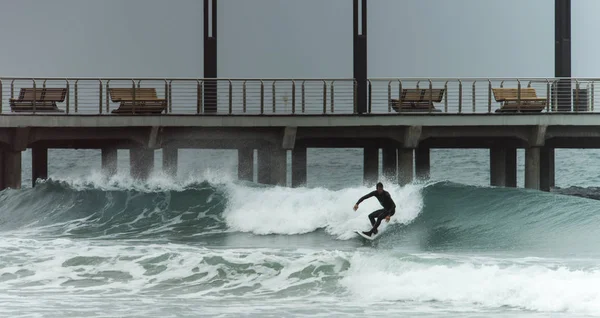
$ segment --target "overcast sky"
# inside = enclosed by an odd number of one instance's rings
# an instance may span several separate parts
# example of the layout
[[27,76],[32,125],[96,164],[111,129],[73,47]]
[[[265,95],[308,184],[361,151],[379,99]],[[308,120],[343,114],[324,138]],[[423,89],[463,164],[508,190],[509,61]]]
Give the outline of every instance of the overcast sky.
[[[126,76],[203,77],[202,26],[202,0],[0,0],[0,76],[89,76],[93,77]],[[370,0],[368,12],[369,77],[471,77],[552,77],[554,73],[554,0]],[[218,77],[352,77],[352,0],[218,0]],[[600,11],[600,0],[572,0],[573,77],[597,77],[600,72],[600,44],[595,37],[599,28],[596,16]]]

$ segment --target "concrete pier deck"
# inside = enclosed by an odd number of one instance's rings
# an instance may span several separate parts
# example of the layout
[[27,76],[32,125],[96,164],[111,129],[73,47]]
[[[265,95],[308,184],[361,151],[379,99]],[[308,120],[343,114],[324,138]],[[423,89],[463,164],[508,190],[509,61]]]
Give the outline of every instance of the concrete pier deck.
[[[379,149],[383,150],[383,174],[401,184],[412,182],[415,178],[428,178],[430,169],[429,150],[436,148],[490,148],[490,181],[495,186],[516,186],[516,148],[525,149],[525,187],[534,189],[549,190],[554,184],[554,148],[600,148],[600,113],[594,113],[594,79],[572,79],[574,90],[568,90],[568,106],[563,95],[554,93],[555,83],[565,79],[369,79],[370,92],[367,112],[357,113],[354,83],[346,79],[244,79],[240,80],[220,79],[0,79],[0,167],[0,188],[20,188],[21,152],[29,148],[33,149],[32,180],[47,178],[47,148],[102,149],[102,167],[108,175],[116,172],[117,149],[129,149],[131,153],[131,175],[137,178],[146,178],[154,164],[153,150],[163,149],[163,167],[171,174],[177,174],[177,149],[187,148],[210,149],[237,149],[239,154],[239,178],[266,184],[300,186],[306,183],[307,148],[364,148],[364,183],[375,183],[379,177]],[[58,111],[45,111],[51,102],[40,97],[31,105],[17,99],[32,97],[50,87],[66,90],[56,104]],[[502,100],[496,88],[507,88],[510,81],[515,83],[513,100]],[[115,98],[114,86],[131,91],[133,100]],[[287,151],[291,151],[292,180],[287,180]],[[150,105],[165,107],[157,113],[143,113]],[[257,180],[253,180],[254,159],[258,162]],[[155,96],[138,95],[142,92],[155,91]],[[538,96],[530,97],[531,89],[538,89]],[[22,89],[33,89],[28,96]],[[33,107],[29,112],[21,107]]]

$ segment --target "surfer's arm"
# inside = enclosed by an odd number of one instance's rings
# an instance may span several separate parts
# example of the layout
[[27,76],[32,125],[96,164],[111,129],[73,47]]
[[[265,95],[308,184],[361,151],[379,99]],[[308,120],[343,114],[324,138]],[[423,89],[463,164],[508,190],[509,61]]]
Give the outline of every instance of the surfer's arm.
[[364,196],[359,199],[356,203],[357,206],[363,201],[366,199],[367,199],[375,195],[376,193],[376,191],[372,191],[374,192],[371,192]]

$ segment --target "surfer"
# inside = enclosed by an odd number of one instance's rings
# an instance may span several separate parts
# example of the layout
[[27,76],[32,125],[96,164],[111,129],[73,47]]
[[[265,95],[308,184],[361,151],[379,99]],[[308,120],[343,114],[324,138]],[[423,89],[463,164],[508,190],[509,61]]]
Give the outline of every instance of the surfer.
[[387,191],[383,190],[383,185],[380,181],[376,186],[376,190],[369,193],[359,199],[353,208],[355,212],[358,208],[360,203],[364,200],[374,196],[378,199],[383,208],[375,211],[368,215],[368,217],[372,225],[372,229],[367,232],[363,231],[362,233],[369,237],[373,234],[377,234],[378,233],[377,229],[383,219],[386,219],[386,222],[389,222],[391,216],[395,215],[395,210],[396,206],[390,195]]

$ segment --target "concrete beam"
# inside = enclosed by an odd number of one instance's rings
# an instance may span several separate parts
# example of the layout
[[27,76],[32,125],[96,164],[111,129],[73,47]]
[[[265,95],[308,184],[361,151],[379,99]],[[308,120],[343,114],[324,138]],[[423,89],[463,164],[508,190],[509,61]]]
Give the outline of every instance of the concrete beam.
[[112,116],[100,115],[96,116],[82,115],[22,115],[0,116],[0,128],[5,127],[15,128],[20,127],[57,127],[67,128],[92,127],[96,128],[107,127],[150,127],[154,126],[167,127],[248,127],[275,127],[279,128],[291,126],[298,127],[324,127],[341,126],[362,127],[371,126],[375,127],[422,126],[450,126],[477,127],[488,126],[509,127],[542,125],[551,126],[600,126],[600,113],[590,113],[585,115],[564,113],[515,115],[511,114],[450,114],[412,115],[405,112],[402,116],[378,115],[362,116],[348,115],[322,116],[282,115],[272,116],[238,115],[234,116],[224,115],[198,116],[181,115],[133,116]]
[[37,180],[40,179],[44,180],[48,178],[48,148],[34,147],[32,149],[32,186],[35,186]]
[[417,148],[421,137],[422,130],[422,126],[410,126],[405,128],[403,142],[403,147],[406,148]]
[[282,147],[283,149],[290,150],[294,149],[296,138],[297,131],[297,127],[285,127],[284,132]]

